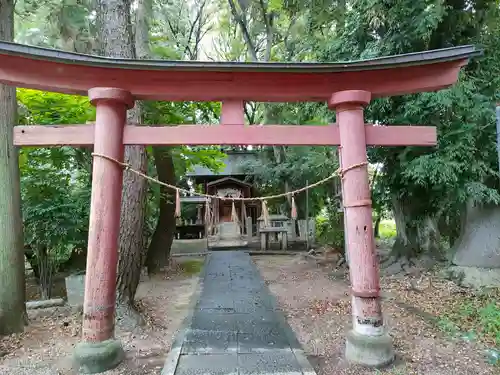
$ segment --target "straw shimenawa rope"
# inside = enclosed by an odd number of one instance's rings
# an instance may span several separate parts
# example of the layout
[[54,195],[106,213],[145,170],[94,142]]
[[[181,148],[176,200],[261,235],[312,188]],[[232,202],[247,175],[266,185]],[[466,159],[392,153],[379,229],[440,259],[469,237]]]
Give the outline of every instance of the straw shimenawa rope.
[[341,168],[337,169],[333,174],[312,184],[303,187],[296,190],[284,193],[260,197],[224,197],[195,192],[160,181],[145,174],[133,168],[130,164],[122,162],[112,157],[102,154],[96,153],[92,153],[92,156],[105,159],[115,163],[139,176],[144,178],[149,181],[171,189],[177,192],[183,192],[192,195],[204,197],[210,199],[219,199],[225,201],[265,201],[270,199],[274,199],[282,197],[293,196],[299,193],[318,186],[338,176],[343,177],[347,171],[367,165],[369,164],[365,162],[352,165],[342,170]]

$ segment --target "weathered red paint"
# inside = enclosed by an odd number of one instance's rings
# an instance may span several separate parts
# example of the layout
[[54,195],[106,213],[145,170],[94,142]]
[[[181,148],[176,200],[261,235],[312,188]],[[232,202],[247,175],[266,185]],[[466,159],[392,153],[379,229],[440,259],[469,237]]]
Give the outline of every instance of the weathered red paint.
[[[115,293],[118,252],[118,244],[122,182],[123,178],[123,169],[114,162],[101,158],[95,158],[93,165],[92,189],[87,260],[85,285],[84,312],[82,339],[86,342],[100,342],[114,337]],[[107,155],[118,160],[123,161],[124,148],[122,139],[124,126],[126,121],[126,109],[133,107],[133,99],[129,92],[120,89],[100,88],[89,89],[89,97],[96,108],[96,115],[94,152]]]
[[0,82],[18,87],[23,87],[63,93],[84,95],[93,87],[118,87],[131,92],[136,99],[175,101],[217,101],[232,100],[285,102],[308,101],[327,101],[333,93],[356,88],[371,92],[373,97],[380,97],[438,90],[450,86],[456,82],[460,68],[467,63],[468,59],[396,67],[387,69],[334,72],[318,72],[304,73],[289,71],[274,72],[228,71],[186,71],[131,69],[85,65],[77,60],[66,63],[23,56],[1,55]]
[[[346,214],[347,248],[349,259],[350,277],[353,293],[353,321],[354,329],[363,334],[374,334],[382,329],[383,324],[379,293],[379,273],[375,250],[372,222],[371,194],[370,194],[366,148],[366,142],[363,109],[370,101],[371,97],[370,93],[362,90],[351,90],[333,94],[329,103],[330,108],[335,109],[340,132],[342,168],[346,171],[342,178],[343,190],[343,202]],[[350,166],[363,164],[363,165],[350,170]]]
[[225,125],[238,125],[242,126],[245,122],[244,106],[244,102],[240,100],[226,100],[222,102],[221,111],[220,124]]
[[[239,126],[200,125],[138,126],[125,126],[123,141],[125,145],[273,145],[340,145],[339,127],[334,125],[328,126],[301,125],[289,126],[285,125],[243,126],[242,122]],[[37,126],[14,126],[14,145],[19,146],[57,146],[61,145],[84,146],[91,146],[94,142],[94,125]],[[365,129],[367,145],[390,146],[431,146],[437,144],[436,127],[424,126],[374,126],[366,124]]]

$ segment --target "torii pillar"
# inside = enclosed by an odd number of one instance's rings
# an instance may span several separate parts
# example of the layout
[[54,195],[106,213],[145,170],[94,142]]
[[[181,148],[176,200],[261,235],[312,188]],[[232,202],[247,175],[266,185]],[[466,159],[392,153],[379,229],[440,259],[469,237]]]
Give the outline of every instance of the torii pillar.
[[350,362],[372,367],[378,367],[386,365],[392,362],[394,358],[392,339],[384,328],[381,308],[378,261],[375,252],[375,243],[373,233],[371,197],[370,193],[366,147],[365,127],[363,109],[371,101],[371,92],[359,90],[351,90],[334,93],[329,102],[329,107],[336,110],[336,116],[340,134],[342,168],[345,172],[342,177],[343,204],[345,208],[347,250],[349,261],[352,302],[352,330],[347,333],[345,358]]
[[[121,201],[123,180],[123,168],[114,162],[103,158],[95,158],[93,162],[93,172],[88,247],[83,315],[82,340],[75,348],[74,358],[80,372],[92,374],[103,372],[117,366],[125,356],[120,342],[114,338],[116,287]],[[94,134],[94,153],[103,154],[122,162],[124,157],[123,136],[127,110],[133,107],[134,101],[130,92],[115,88],[91,88],[88,93],[90,101],[96,108],[96,120]]]

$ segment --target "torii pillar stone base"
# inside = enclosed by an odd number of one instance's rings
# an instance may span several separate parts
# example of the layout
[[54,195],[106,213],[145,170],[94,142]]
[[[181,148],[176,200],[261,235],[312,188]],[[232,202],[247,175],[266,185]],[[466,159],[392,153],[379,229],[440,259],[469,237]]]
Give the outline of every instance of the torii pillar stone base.
[[[123,169],[113,161],[97,157],[93,161],[92,190],[84,302],[83,316],[82,339],[74,349],[74,362],[80,373],[92,374],[104,372],[117,366],[125,356],[121,343],[114,336],[118,244],[123,176]],[[132,108],[134,103],[132,96],[129,92],[115,88],[94,88],[89,90],[89,98],[96,107],[95,140],[94,152],[110,157],[123,162],[124,152],[123,135],[127,109]]]
[[371,92],[356,90],[350,90],[334,93],[329,101],[329,107],[335,109],[340,133],[342,169],[345,171],[342,177],[342,187],[345,215],[346,241],[350,272],[352,303],[352,317],[353,325],[352,329],[347,335],[345,356],[349,362],[369,367],[380,367],[390,364],[394,359],[394,353],[392,339],[384,328],[380,300],[380,291],[378,261],[375,252],[375,244],[373,234],[371,198],[369,184],[365,129],[363,109],[371,100]]

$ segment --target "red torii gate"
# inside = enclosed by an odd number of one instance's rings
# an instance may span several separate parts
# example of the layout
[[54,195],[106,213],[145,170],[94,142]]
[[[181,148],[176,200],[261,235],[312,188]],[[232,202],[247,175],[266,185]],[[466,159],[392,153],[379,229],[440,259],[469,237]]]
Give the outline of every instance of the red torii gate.
[[[366,145],[394,146],[413,145],[436,145],[436,128],[424,126],[374,126],[364,123],[363,109],[373,98],[439,90],[455,83],[461,68],[473,56],[479,53],[472,45],[361,61],[330,64],[310,63],[261,63],[154,61],[103,58],[2,42],[0,46],[0,82],[16,86],[70,94],[87,95],[96,107],[96,125],[42,126],[15,126],[14,143],[18,146],[94,146],[94,152],[122,161],[125,145],[207,145],[211,144],[266,145],[341,145],[342,168],[347,171],[342,179],[352,289],[353,328],[347,335],[346,356],[350,361],[376,367],[391,362],[394,356],[392,341],[383,326],[377,259],[375,255],[366,151]],[[83,369],[89,372],[112,368],[121,361],[123,350],[114,337],[115,290],[122,181],[122,168],[110,160],[97,157],[94,161],[82,341],[76,349],[76,358]],[[221,125],[145,126],[126,125],[126,111],[134,106],[134,101],[143,99],[178,101],[222,101]],[[244,126],[243,106],[245,101],[278,102],[325,101],[337,115],[337,125],[325,126]]]

